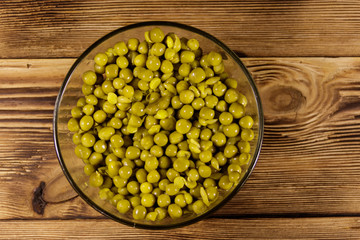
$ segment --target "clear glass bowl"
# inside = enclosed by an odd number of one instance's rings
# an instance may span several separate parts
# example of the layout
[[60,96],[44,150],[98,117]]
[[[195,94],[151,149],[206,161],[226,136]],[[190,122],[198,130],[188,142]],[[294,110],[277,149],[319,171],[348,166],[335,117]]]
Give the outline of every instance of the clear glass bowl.
[[[181,24],[172,22],[144,22],[127,26],[116,30],[104,36],[93,44],[77,59],[68,72],[58,95],[55,106],[53,123],[54,131],[54,139],[56,151],[59,161],[65,175],[72,186],[76,191],[88,204],[101,213],[110,218],[121,223],[136,227],[154,229],[159,229],[179,227],[194,223],[204,218],[218,209],[231,199],[245,183],[254,168],[260,153],[263,136],[263,115],[260,98],[254,82],[246,68],[234,52],[233,52],[223,43],[211,35],[196,28]],[[200,45],[204,53],[214,50],[219,52],[223,55],[225,70],[230,76],[238,80],[238,84],[240,91],[248,98],[248,104],[246,110],[254,119],[254,128],[255,138],[251,142],[251,158],[246,170],[242,172],[242,177],[239,183],[235,185],[229,190],[222,193],[215,203],[209,206],[209,210],[200,215],[185,215],[180,218],[174,220],[168,217],[163,220],[154,222],[143,220],[134,220],[131,213],[127,214],[120,214],[115,207],[108,202],[100,199],[98,195],[98,189],[88,185],[88,176],[84,174],[83,169],[84,163],[74,153],[75,146],[72,141],[72,135],[67,128],[67,123],[71,115],[71,110],[76,104],[78,98],[82,96],[81,88],[82,84],[82,73],[93,68],[94,60],[94,56],[99,52],[103,52],[108,48],[112,46],[119,41],[127,41],[127,39],[135,37],[141,40],[144,39],[144,32],[150,30],[156,26],[160,27],[165,33],[174,32],[180,37],[195,38],[199,41]]]

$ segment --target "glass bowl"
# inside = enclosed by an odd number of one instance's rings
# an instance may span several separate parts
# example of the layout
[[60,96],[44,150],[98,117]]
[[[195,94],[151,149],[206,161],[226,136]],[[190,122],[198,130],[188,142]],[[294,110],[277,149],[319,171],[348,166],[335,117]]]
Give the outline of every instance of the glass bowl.
[[[106,35],[98,40],[93,44],[77,59],[68,72],[59,92],[55,105],[53,124],[55,149],[62,169],[69,182],[79,195],[92,207],[106,216],[116,221],[130,226],[151,229],[164,229],[185,226],[196,222],[204,218],[218,209],[231,199],[245,183],[254,168],[260,153],[263,136],[263,115],[260,98],[254,82],[251,76],[241,61],[234,52],[229,49],[226,45],[211,35],[194,27],[172,22],[143,22],[120,28]],[[83,161],[76,156],[74,152],[75,146],[72,141],[72,136],[67,127],[67,123],[71,116],[71,110],[76,104],[78,98],[82,96],[82,74],[88,70],[93,69],[95,55],[100,52],[104,52],[116,43],[120,41],[126,41],[130,38],[137,38],[144,41],[144,32],[152,29],[154,27],[159,27],[166,33],[173,32],[180,37],[191,38],[197,38],[204,53],[212,51],[216,51],[222,54],[224,62],[225,70],[231,77],[237,79],[238,83],[238,89],[247,97],[248,103],[246,109],[247,113],[253,117],[254,121],[253,130],[255,134],[254,139],[250,142],[251,148],[251,159],[241,175],[241,180],[230,189],[221,193],[215,202],[210,205],[207,211],[200,215],[188,214],[176,219],[172,219],[168,217],[160,221],[133,220],[132,214],[120,214],[114,206],[109,201],[101,200],[98,193],[98,189],[88,185],[88,176],[84,174],[83,169],[84,165]]]

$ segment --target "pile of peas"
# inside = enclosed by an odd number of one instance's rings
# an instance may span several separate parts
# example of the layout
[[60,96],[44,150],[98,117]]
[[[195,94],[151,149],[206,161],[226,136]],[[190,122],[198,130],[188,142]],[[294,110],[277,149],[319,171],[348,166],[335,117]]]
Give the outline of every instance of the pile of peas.
[[73,134],[76,156],[83,160],[85,174],[89,176],[89,185],[99,188],[99,195],[101,199],[110,201],[122,215],[131,212],[134,219],[145,219],[151,221],[161,220],[168,216],[178,218],[187,213],[203,214],[218,197],[221,191],[231,189],[240,179],[250,159],[250,141],[255,137],[252,128],[254,122],[251,116],[246,115],[247,98],[237,90],[237,81],[229,76],[225,71],[221,54],[212,51],[204,55],[196,39],[179,38],[175,33],[164,34],[162,30],[156,27],[145,33],[145,40],[141,42],[135,38],[119,42],[105,52],[96,54],[94,68],[82,74],[83,83],[82,90],[83,96],[78,99],[77,104],[71,111],[72,116],[68,123],[68,128]]

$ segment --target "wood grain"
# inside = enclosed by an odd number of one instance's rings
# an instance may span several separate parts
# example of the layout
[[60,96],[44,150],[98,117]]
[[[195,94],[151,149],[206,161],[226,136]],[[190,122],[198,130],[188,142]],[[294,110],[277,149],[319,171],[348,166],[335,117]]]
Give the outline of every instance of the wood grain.
[[[360,58],[243,58],[244,62],[249,68],[257,84],[263,101],[265,118],[265,138],[260,158],[253,174],[244,187],[233,199],[214,215],[218,217],[291,216],[348,216],[360,214],[360,184],[357,180],[360,174],[359,124]],[[34,212],[31,205],[34,191],[42,181],[47,185],[62,173],[55,155],[52,137],[52,116],[55,98],[65,75],[75,59],[17,59],[12,60],[0,60],[0,179],[2,185],[0,189],[0,219],[51,219],[104,218],[80,199],[70,194],[70,200],[53,201],[45,206],[43,215]],[[66,187],[71,190],[69,183]]]
[[0,58],[40,58],[77,57],[91,44],[100,37],[120,27],[134,23],[152,20],[162,20],[173,21],[191,25],[210,33],[226,43],[231,48],[243,56],[255,57],[278,56],[284,57],[289,56],[360,56],[360,2],[351,0],[341,1],[326,0],[290,1],[266,1],[258,0],[242,1],[234,0],[218,1],[186,0],[182,1],[172,0],[162,1],[158,0],[148,1],[135,0],[129,1],[100,1],[92,0],[88,1],[30,0],[1,0],[0,5]]
[[137,229],[119,224],[110,220],[51,220],[47,221],[35,220],[23,221],[19,220],[9,221],[0,221],[0,227],[2,231],[0,239],[47,239],[107,239],[157,239],[161,240],[170,239],[220,239],[306,239],[360,239],[360,218],[356,217],[348,217],[346,218],[318,218],[276,219],[272,218],[256,219],[208,219],[187,227],[162,231]]

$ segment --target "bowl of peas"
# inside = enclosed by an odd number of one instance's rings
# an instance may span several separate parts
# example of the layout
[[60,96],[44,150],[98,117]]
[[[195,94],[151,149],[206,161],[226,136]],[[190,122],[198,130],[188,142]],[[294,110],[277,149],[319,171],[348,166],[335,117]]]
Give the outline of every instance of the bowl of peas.
[[237,55],[215,37],[197,28],[173,22],[143,22],[120,28],[104,36],[89,47],[74,63],[67,74],[56,100],[53,120],[55,149],[63,172],[74,189],[88,204],[107,217],[129,226],[152,229],[165,229],[185,226],[200,221],[228,202],[243,186],[253,170],[259,156],[263,138],[263,115],[260,98],[253,79]]

